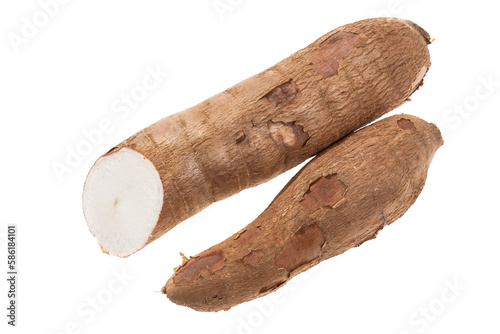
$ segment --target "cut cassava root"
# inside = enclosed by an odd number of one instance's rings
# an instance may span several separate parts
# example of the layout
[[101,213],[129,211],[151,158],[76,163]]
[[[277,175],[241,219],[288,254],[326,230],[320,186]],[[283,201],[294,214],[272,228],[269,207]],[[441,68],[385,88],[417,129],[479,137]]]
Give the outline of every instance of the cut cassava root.
[[[163,203],[163,189],[158,171],[152,163],[137,151],[127,148],[123,148],[115,153],[110,153],[108,158],[101,158],[101,162],[95,165],[88,175],[87,180],[92,186],[86,188],[83,204],[87,221],[90,229],[100,243],[104,252],[109,245],[113,245],[113,253],[118,254],[125,254],[130,251],[132,244],[136,247],[142,247],[150,235],[150,231],[156,226]],[[117,230],[127,231],[128,237],[125,241]],[[139,216],[142,224],[136,223]],[[94,223],[106,220],[105,224]],[[123,183],[124,176],[128,177]]]
[[[163,119],[125,140],[99,159],[90,172],[85,184],[83,198],[84,213],[90,229],[105,252],[122,257],[130,255],[168,231],[180,222],[195,214],[214,202],[266,181],[304,161],[343,137],[400,105],[419,87],[430,65],[430,60],[427,45],[430,41],[427,33],[413,22],[392,18],[379,18],[361,21],[338,28],[270,68],[193,107]],[[117,161],[134,168],[121,167],[121,173],[117,176]],[[146,183],[156,190],[148,194]],[[145,182],[141,189],[136,182]],[[161,195],[156,191],[158,187],[162,189]],[[153,165],[157,173],[150,172]]]
[[277,289],[294,276],[331,257],[338,255],[375,237],[380,230],[403,215],[414,202],[423,188],[428,169],[435,152],[444,142],[437,127],[416,117],[407,115],[397,115],[382,120],[350,135],[323,151],[298,172],[260,216],[240,232],[183,263],[161,290],[171,301],[201,311],[213,311],[226,310],[237,304],[257,298]]

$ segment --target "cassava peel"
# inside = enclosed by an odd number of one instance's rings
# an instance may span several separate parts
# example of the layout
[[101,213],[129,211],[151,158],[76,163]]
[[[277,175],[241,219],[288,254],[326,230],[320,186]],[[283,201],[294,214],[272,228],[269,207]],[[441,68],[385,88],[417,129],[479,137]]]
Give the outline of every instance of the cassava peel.
[[179,268],[161,290],[172,302],[201,311],[211,311],[226,310],[238,304],[264,295],[279,288],[294,276],[329,258],[338,255],[375,237],[381,229],[401,217],[417,198],[424,186],[428,169],[435,152],[443,143],[439,130],[436,126],[411,115],[397,115],[382,120],[352,134],[322,152],[297,173],[261,215],[244,229],[233,236],[190,259]]
[[84,213],[90,229],[105,252],[122,257],[130,255],[168,231],[180,222],[195,214],[214,202],[266,181],[295,166],[324,149],[341,138],[404,103],[420,85],[430,65],[430,59],[427,45],[430,41],[427,33],[413,22],[392,18],[378,18],[365,20],[343,26],[328,33],[310,45],[264,71],[191,108],[165,118],[130,137],[99,158],[87,177],[83,198]]

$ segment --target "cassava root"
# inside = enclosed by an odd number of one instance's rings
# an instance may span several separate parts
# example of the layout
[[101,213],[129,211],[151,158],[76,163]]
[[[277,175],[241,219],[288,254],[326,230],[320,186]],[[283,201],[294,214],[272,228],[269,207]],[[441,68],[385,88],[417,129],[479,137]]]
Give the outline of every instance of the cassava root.
[[428,48],[430,37],[424,30],[412,22],[393,18],[379,18],[365,20],[343,26],[328,33],[310,45],[264,71],[191,108],[165,118],[130,137],[99,158],[89,173],[84,187],[83,202],[84,213],[90,230],[97,240],[104,252],[123,257],[130,255],[164,234],[180,222],[197,213],[212,203],[264,182],[295,166],[329,146],[334,142],[404,103],[421,84],[430,64]]
[[322,152],[297,173],[261,215],[241,231],[183,263],[161,290],[172,302],[201,311],[213,311],[226,310],[236,305],[270,293],[282,286],[294,276],[329,258],[338,255],[375,237],[380,230],[403,215],[415,201],[424,186],[428,169],[435,152],[444,143],[436,126],[411,115],[398,115],[383,119],[350,135]]

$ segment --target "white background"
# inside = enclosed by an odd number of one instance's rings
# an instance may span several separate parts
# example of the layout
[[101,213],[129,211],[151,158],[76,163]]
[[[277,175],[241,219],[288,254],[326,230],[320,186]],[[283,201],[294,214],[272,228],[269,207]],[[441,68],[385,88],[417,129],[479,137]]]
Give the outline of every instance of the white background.
[[[0,187],[1,278],[6,274],[6,225],[18,225],[18,328],[6,326],[7,284],[3,277],[0,284],[2,333],[65,333],[303,333],[307,332],[408,334],[425,333],[500,333],[500,242],[499,195],[500,53],[499,42],[500,22],[494,1],[369,0],[359,1],[221,0],[231,9],[221,14],[214,7],[214,0],[169,1],[73,0],[61,5],[45,23],[38,0],[2,1],[0,5],[0,135],[2,148]],[[125,260],[103,254],[86,227],[81,208],[81,191],[87,172],[98,157],[123,139],[161,118],[191,106],[276,63],[336,27],[365,18],[390,15],[413,20],[427,30],[436,41],[430,46],[432,66],[421,89],[408,102],[393,113],[410,113],[438,124],[447,143],[436,153],[424,191],[404,217],[382,231],[378,237],[295,278],[277,293],[236,307],[227,312],[201,313],[175,305],[158,292],[181,260],[178,251],[192,256],[246,226],[262,211],[298,169],[218,203],[186,221],[149,246]],[[128,113],[115,111],[123,94],[131,94],[148,74],[148,68],[168,72],[160,84]],[[59,180],[53,168],[56,163],[64,164],[69,151],[85,145],[84,131],[96,130],[106,118],[113,126]],[[43,26],[28,34],[27,20]],[[25,38],[17,47],[13,36],[22,36],[24,28]]]

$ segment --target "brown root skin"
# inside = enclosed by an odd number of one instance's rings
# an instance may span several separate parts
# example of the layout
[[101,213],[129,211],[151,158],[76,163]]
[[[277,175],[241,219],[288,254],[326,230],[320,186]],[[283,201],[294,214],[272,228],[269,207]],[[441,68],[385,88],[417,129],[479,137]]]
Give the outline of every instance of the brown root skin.
[[295,166],[351,133],[404,103],[418,87],[430,65],[427,37],[416,24],[396,18],[378,18],[364,20],[340,27],[326,34],[308,46],[266,70],[193,107],[163,119],[132,136],[109,151],[108,156],[126,146],[143,154],[156,167],[162,182],[164,198],[159,219],[146,245],[158,238],[182,221],[192,216],[213,203],[269,180]]
[[[191,259],[171,277],[162,290],[172,302],[201,311],[213,311],[226,310],[238,304],[257,298],[275,290],[287,282],[290,278],[331,257],[338,255],[375,237],[380,230],[403,215],[414,202],[424,186],[428,169],[435,152],[444,143],[436,126],[411,115],[396,115],[379,121],[352,134],[322,152],[297,173],[263,213],[243,230],[203,252],[200,257]],[[192,278],[190,268],[203,268],[204,271],[186,284],[177,284],[178,277],[187,275]],[[224,254],[223,266],[220,257],[206,265],[203,254]],[[215,267],[212,262],[220,264]]]

